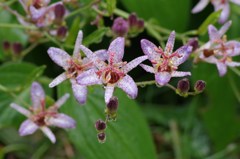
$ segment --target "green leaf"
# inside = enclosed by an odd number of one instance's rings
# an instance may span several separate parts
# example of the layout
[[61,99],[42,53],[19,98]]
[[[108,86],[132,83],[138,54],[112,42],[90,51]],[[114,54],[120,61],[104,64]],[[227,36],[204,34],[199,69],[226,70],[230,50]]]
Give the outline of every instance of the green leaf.
[[109,15],[112,15],[113,12],[116,7],[116,0],[106,0],[107,6],[107,8]]
[[[139,109],[137,104],[132,100],[128,99],[126,95],[121,90],[116,90],[115,94],[119,99],[119,103],[118,118],[116,122],[109,122],[106,132],[107,136],[107,141],[103,144],[98,143],[97,138],[97,133],[94,126],[95,122],[99,119],[104,119],[104,111],[105,107],[104,98],[104,94],[103,90],[98,87],[94,87],[88,94],[88,98],[87,102],[84,106],[80,106],[76,101],[72,95],[65,105],[66,106],[61,107],[62,111],[71,116],[77,121],[77,125],[76,129],[69,131],[70,139],[75,146],[77,151],[81,151],[82,155],[87,159],[114,159],[154,159],[156,158],[153,144],[149,129],[143,115]],[[59,87],[58,91],[60,96],[67,92],[72,92],[69,84],[65,83]]]
[[75,18],[73,22],[69,31],[69,33],[65,41],[66,41],[66,45],[73,45],[75,43],[76,37],[78,34],[79,28],[80,30],[80,24],[79,26],[80,22],[80,18],[78,17],[76,18]]
[[108,28],[104,27],[100,28],[95,31],[89,35],[85,38],[84,37],[83,44],[87,46],[93,43],[97,43],[101,42],[101,41],[103,37],[107,32],[109,29],[110,28]]
[[222,10],[218,10],[218,11],[211,13],[206,19],[200,26],[198,29],[198,32],[200,35],[204,35],[207,31],[208,29],[208,25],[213,24],[215,24],[218,20],[220,16]]
[[155,19],[159,22],[161,26],[166,27],[170,29],[175,30],[179,32],[181,32],[185,31],[188,25],[190,13],[191,1],[189,0],[180,1],[178,0],[140,0],[142,1],[136,0],[121,0],[122,4],[127,8],[129,12],[136,12],[138,16],[147,20],[154,18]]

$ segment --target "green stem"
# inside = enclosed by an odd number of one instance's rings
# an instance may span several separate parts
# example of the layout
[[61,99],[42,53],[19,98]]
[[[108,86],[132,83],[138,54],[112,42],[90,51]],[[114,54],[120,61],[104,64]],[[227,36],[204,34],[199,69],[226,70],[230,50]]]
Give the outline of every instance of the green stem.
[[231,87],[239,103],[240,103],[240,93],[237,88],[238,88],[236,85],[236,84],[233,78],[229,75],[228,77],[230,84]]
[[240,70],[238,70],[238,69],[234,67],[230,67],[231,70],[235,73],[236,73],[236,75],[240,76]]
[[174,149],[175,157],[177,159],[183,159],[182,157],[181,144],[179,135],[179,131],[177,126],[177,122],[175,120],[171,120],[170,123],[169,122],[171,132],[173,145]]
[[48,39],[54,43],[59,47],[62,49],[64,49],[62,44],[60,43],[49,34],[50,33],[45,32],[44,33],[47,38]]
[[2,23],[1,23],[0,26],[0,28],[14,28],[25,29],[36,30],[37,28],[33,26],[25,26],[17,24]]

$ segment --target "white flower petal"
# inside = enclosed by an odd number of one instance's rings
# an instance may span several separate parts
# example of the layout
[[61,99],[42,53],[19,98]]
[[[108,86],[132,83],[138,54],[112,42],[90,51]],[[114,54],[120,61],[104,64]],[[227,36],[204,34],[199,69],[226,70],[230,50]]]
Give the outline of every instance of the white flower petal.
[[141,42],[141,47],[145,55],[147,55],[149,60],[152,62],[153,61],[158,61],[160,58],[160,54],[159,54],[154,50],[158,48],[158,47],[151,42],[145,39],[142,39]]
[[145,56],[141,56],[137,58],[136,58],[130,62],[123,66],[121,70],[126,74],[127,73],[137,66],[138,65],[147,59],[148,58],[145,54]]
[[77,59],[81,59],[80,46],[82,45],[83,33],[81,30],[78,32],[77,40],[76,38],[75,45],[73,53],[73,58]]
[[75,98],[78,102],[78,103],[83,104],[85,104],[87,99],[87,87],[82,85],[77,84],[76,80],[74,79],[71,80],[72,86],[73,94]]
[[229,3],[225,3],[224,6],[223,4],[221,8],[222,10],[219,20],[219,23],[222,24],[226,22],[229,16],[230,12],[230,8]]
[[162,86],[162,85],[166,85],[170,80],[171,78],[171,74],[168,72],[157,72],[155,75],[155,79],[158,84]]
[[38,125],[37,126],[34,122],[29,119],[28,119],[24,121],[21,125],[19,129],[19,134],[20,136],[24,136],[32,134],[39,128]]
[[105,103],[109,103],[110,98],[113,96],[114,88],[114,86],[110,86],[108,84],[105,88]]
[[174,53],[179,53],[177,54],[181,57],[173,56],[175,57],[172,57],[171,61],[174,66],[178,66],[183,63],[187,60],[192,51],[192,46],[184,45],[186,46],[183,46],[176,50]]
[[208,32],[210,40],[210,41],[215,42],[213,41],[218,40],[222,37],[221,36],[218,31],[213,25],[209,25],[208,28]]
[[94,54],[98,56],[97,57],[101,60],[104,61],[108,60],[108,55],[107,50],[102,49],[102,50],[95,51]]
[[45,105],[45,93],[42,87],[39,83],[35,82],[33,82],[31,88],[31,92],[32,106],[34,110],[37,109],[41,108],[42,105]]
[[225,75],[227,71],[227,67],[226,64],[225,64],[221,62],[217,62],[216,65],[217,63],[217,67],[219,74],[219,76],[224,76]]
[[28,110],[14,103],[11,103],[10,106],[11,107],[20,113],[26,116],[26,117],[30,117],[31,116],[31,112]]
[[[111,53],[115,56],[113,57],[114,63],[116,63],[121,62],[124,54],[124,47],[125,43],[123,42],[125,42],[124,38],[120,37],[117,38],[111,42],[111,43],[108,49],[108,55],[112,54]],[[109,58],[110,60],[110,55]]]
[[47,124],[49,125],[58,127],[63,128],[74,128],[76,127],[76,123],[74,119],[64,114],[60,113],[61,114],[58,114],[53,117],[49,118],[49,120],[47,120]]
[[68,78],[65,72],[61,74],[54,79],[53,80],[49,85],[50,88],[54,87],[59,84],[66,80]]
[[76,80],[78,84],[86,86],[89,85],[102,84],[101,80],[100,79],[97,74],[96,74],[94,69],[90,69],[90,70],[84,72],[79,75],[78,76],[76,79]]
[[163,52],[168,53],[172,53],[175,41],[175,31],[172,31],[170,35],[166,44],[165,51]]
[[218,32],[219,32],[220,36],[223,36],[227,31],[231,25],[232,23],[232,21],[229,21],[227,22],[222,26]]
[[179,77],[190,76],[191,74],[191,72],[187,72],[177,71],[173,71],[171,74],[172,77]]
[[49,138],[52,143],[55,143],[56,142],[56,138],[52,131],[47,127],[45,125],[44,127],[40,127],[40,128],[45,135]]
[[134,99],[136,98],[138,93],[138,89],[136,84],[132,78],[128,75],[126,75],[118,82],[117,87],[121,88],[123,91],[127,93],[127,94],[130,98]]
[[240,66],[240,62],[233,62],[235,61],[229,62],[227,60],[226,65],[227,65],[231,67],[236,67]]
[[141,67],[146,71],[150,73],[155,73],[154,68],[150,66],[144,64],[140,64]]
[[210,0],[200,0],[197,4],[192,10],[192,13],[197,13],[201,11],[208,5],[209,1]]
[[52,47],[47,50],[49,51],[47,51],[51,59],[57,64],[62,67],[66,70],[70,67],[70,63],[68,63],[72,60],[69,54],[62,50],[58,48],[57,48]]
[[54,105],[55,106],[59,108],[63,105],[70,96],[70,94],[66,93],[66,94],[56,101]]

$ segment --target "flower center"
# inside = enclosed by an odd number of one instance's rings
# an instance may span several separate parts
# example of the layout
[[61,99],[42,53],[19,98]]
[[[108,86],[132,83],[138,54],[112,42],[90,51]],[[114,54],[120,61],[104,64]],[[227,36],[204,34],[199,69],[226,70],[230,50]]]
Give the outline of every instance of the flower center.
[[67,73],[68,78],[76,78],[79,74],[85,70],[86,70],[92,66],[92,63],[90,62],[86,64],[83,64],[80,62],[79,61],[75,62],[72,60],[68,63],[70,63],[70,67],[68,68]]
[[114,83],[118,82],[121,77],[119,74],[119,73],[116,72],[111,70],[109,70],[105,72],[105,75],[106,83],[114,84]]

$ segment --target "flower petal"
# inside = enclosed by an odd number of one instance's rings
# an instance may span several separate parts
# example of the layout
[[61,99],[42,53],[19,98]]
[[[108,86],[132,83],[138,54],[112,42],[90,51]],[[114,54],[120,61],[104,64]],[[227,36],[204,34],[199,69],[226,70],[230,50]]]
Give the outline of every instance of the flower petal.
[[173,71],[171,74],[172,77],[179,77],[190,76],[191,74],[191,72],[187,72],[177,71]]
[[77,84],[76,80],[74,79],[71,80],[72,86],[73,94],[75,98],[78,102],[78,103],[83,104],[85,104],[87,99],[87,87],[82,85]]
[[53,80],[49,85],[50,88],[54,87],[59,84],[66,80],[68,78],[65,72],[61,74],[54,79]]
[[90,70],[84,72],[79,75],[78,76],[76,79],[78,84],[83,85],[89,85],[102,84],[102,82],[99,78],[97,74],[96,74],[94,69],[90,69]]
[[222,5],[222,7],[218,9],[222,9],[222,11],[219,19],[219,23],[222,24],[226,22],[229,16],[230,12],[230,8],[229,3],[224,3],[226,4]]
[[70,58],[69,54],[62,50],[58,48],[57,48],[52,47],[47,50],[49,51],[47,51],[51,59],[57,64],[62,67],[66,70],[70,67],[70,65],[69,61],[71,61],[71,56]]
[[31,88],[31,93],[32,105],[33,109],[37,109],[41,107],[44,103],[45,105],[45,93],[42,87],[39,83],[35,82],[33,82]]
[[76,38],[73,54],[73,58],[76,59],[81,59],[80,46],[82,45],[83,33],[81,30],[78,32],[77,40]]
[[209,1],[210,0],[200,0],[197,4],[192,10],[191,12],[193,13],[197,13],[201,11],[208,5]]
[[32,4],[29,8],[32,20],[35,21],[39,19],[40,17],[44,16],[45,12],[46,14],[47,8],[43,7],[39,9],[35,8]]
[[54,105],[55,106],[59,108],[63,105],[70,96],[70,94],[66,93],[66,94],[56,101]]
[[122,78],[117,85],[117,87],[121,88],[124,92],[126,92],[129,97],[133,99],[135,99],[136,98],[138,93],[138,89],[136,83],[134,81],[129,75],[124,75],[126,76]]
[[122,67],[122,70],[125,74],[132,70],[134,68],[148,58],[146,55],[145,56],[141,56],[137,58],[136,58]]
[[47,120],[47,124],[49,125],[58,127],[63,128],[74,128],[76,127],[76,123],[74,119],[64,114],[60,113],[61,114],[58,114],[53,117],[49,118],[49,120]]
[[231,2],[236,4],[239,5],[240,5],[240,0],[230,0]]
[[219,76],[224,76],[225,75],[227,71],[227,67],[226,64],[225,64],[221,62],[217,62],[216,65],[217,63],[217,68],[219,72]]
[[218,31],[213,25],[209,25],[208,28],[208,32],[210,40],[213,42],[216,40],[218,40],[222,37],[221,36]]
[[232,23],[232,21],[229,21],[227,22],[222,26],[218,32],[219,32],[220,36],[223,36],[227,31],[231,25]]
[[166,44],[165,50],[164,53],[172,53],[175,41],[175,31],[172,31],[170,35]]
[[[111,43],[108,49],[108,55],[113,54],[114,54],[113,60],[114,63],[121,62],[124,54],[124,47],[125,43],[123,42],[125,42],[124,38],[120,37],[117,38],[111,42]],[[110,59],[110,56],[109,57]]]
[[170,80],[171,78],[171,74],[168,72],[157,72],[155,75],[155,79],[158,84],[162,86],[162,85],[166,85]]
[[26,116],[26,117],[30,117],[31,116],[31,112],[28,110],[14,103],[12,103],[11,102],[10,107],[14,109],[20,113]]
[[109,103],[110,99],[113,95],[114,90],[114,86],[110,86],[108,84],[105,88],[105,103]]
[[41,127],[40,128],[45,135],[49,138],[52,143],[55,143],[56,142],[56,138],[52,131],[47,127],[45,126]]
[[154,61],[158,61],[160,58],[160,54],[159,54],[154,50],[158,48],[158,47],[151,42],[145,39],[142,39],[141,42],[141,47],[145,55],[147,55],[149,60],[152,62]]
[[233,62],[235,61],[228,62],[227,60],[226,64],[231,67],[236,67],[240,66],[240,62]]
[[175,53],[178,53],[179,57],[177,56],[172,57],[171,62],[172,60],[172,64],[175,66],[178,66],[183,63],[187,60],[192,51],[192,46],[184,45],[186,46],[183,46],[176,50]]
[[97,57],[101,60],[104,61],[108,60],[108,55],[107,50],[102,49],[102,50],[95,51],[94,54],[98,56]]
[[141,67],[146,71],[150,73],[155,73],[154,68],[150,66],[144,64],[140,64]]
[[39,128],[38,125],[37,126],[34,122],[29,119],[28,119],[24,121],[21,125],[19,129],[19,134],[20,136],[24,136],[32,134]]

